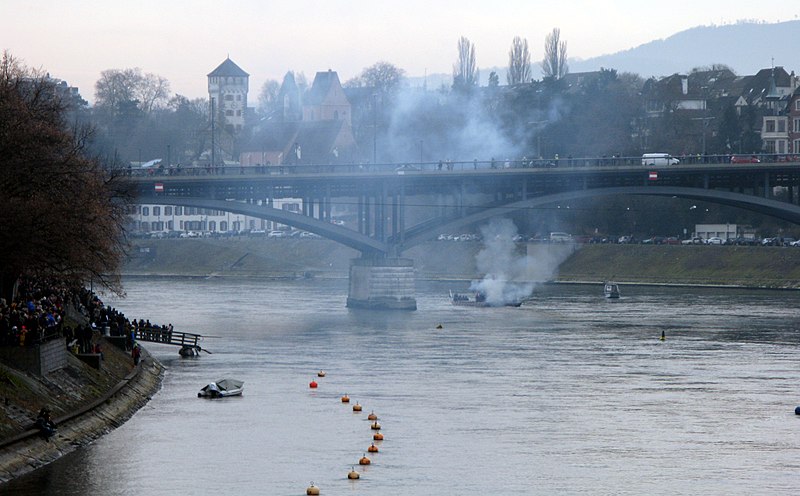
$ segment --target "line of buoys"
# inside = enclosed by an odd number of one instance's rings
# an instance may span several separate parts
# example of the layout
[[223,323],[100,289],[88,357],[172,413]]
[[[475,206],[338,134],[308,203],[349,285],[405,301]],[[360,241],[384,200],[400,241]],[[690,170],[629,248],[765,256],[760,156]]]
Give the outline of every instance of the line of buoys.
[[373,436],[373,440],[376,441],[383,441],[384,439],[384,435],[380,432],[376,432]]
[[355,472],[354,467],[352,467],[350,472],[348,474],[348,479],[354,480],[356,479],[360,479],[360,475],[356,470]]
[[369,465],[371,464],[371,460],[364,454],[360,460],[359,458],[359,465]]
[[350,399],[348,395],[346,394],[341,397],[341,402],[344,403],[349,403]]
[[381,428],[380,424],[376,421],[371,424],[371,429],[375,430],[379,430]]
[[309,384],[309,387],[313,389],[317,388],[318,387],[318,383],[316,381],[312,380]]
[[374,421],[378,419],[377,415],[376,415],[373,410],[368,416],[368,420]]
[[320,489],[311,482],[311,484],[306,490],[306,495],[309,496],[316,496],[320,495]]
[[368,449],[368,452],[375,453],[377,453],[379,450],[374,444],[373,442]]
[[324,377],[326,376],[326,372],[324,370],[320,370],[317,374],[318,377]]
[[362,411],[362,407],[357,401],[356,404],[354,404],[352,408],[353,410],[353,412],[360,412]]

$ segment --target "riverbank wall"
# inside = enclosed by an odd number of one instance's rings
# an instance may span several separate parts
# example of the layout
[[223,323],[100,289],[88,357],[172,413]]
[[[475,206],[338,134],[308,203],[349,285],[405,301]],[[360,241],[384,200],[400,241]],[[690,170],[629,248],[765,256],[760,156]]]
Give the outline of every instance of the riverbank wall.
[[[507,256],[521,272],[519,278],[539,282],[598,283],[611,279],[621,283],[724,286],[791,289],[800,289],[800,248],[761,246],[558,244],[518,243]],[[123,271],[126,276],[249,277],[263,278],[347,278],[351,259],[358,257],[358,252],[324,239],[280,239],[242,237],[227,239],[138,240]],[[417,280],[475,280],[485,276],[481,253],[487,247],[479,242],[431,241],[404,252],[403,256],[413,259]]]
[[[42,376],[33,375],[0,364],[0,415],[2,422],[0,429],[0,491],[3,483],[39,468],[93,441],[121,425],[149,401],[160,388],[165,368],[145,352],[138,366],[133,366],[130,355],[101,337],[103,345],[103,356],[99,370],[69,353],[66,366]],[[48,407],[52,412],[58,431],[46,441],[32,425],[41,407]]]

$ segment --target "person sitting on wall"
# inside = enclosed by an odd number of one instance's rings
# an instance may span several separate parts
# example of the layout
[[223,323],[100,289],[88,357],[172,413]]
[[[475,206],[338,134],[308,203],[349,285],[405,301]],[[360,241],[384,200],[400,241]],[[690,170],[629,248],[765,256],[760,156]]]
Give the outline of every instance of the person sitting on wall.
[[56,430],[56,425],[52,420],[50,410],[44,406],[40,411],[36,420],[35,425],[39,430],[40,434],[45,440],[49,442],[49,438],[55,434]]

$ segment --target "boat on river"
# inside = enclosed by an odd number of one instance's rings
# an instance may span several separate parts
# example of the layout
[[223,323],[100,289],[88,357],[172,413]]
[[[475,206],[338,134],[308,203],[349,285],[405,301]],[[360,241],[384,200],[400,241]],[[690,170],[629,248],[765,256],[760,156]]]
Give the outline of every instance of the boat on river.
[[611,282],[605,282],[603,292],[605,297],[608,298],[615,299],[620,298],[620,292],[618,284]]
[[223,379],[210,383],[201,389],[198,393],[198,397],[217,398],[236,396],[241,396],[243,391],[243,386],[244,382],[236,379]]
[[485,293],[477,292],[473,295],[458,293],[454,293],[451,289],[450,294],[451,304],[458,306],[483,307],[500,306],[505,306],[518,307],[522,305],[522,300],[515,300],[498,304],[491,304],[487,301]]

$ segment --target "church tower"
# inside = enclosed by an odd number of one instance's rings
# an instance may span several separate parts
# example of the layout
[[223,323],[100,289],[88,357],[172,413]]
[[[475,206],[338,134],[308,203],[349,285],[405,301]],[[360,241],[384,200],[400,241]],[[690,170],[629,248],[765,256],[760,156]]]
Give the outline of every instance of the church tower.
[[218,67],[208,74],[208,88],[211,104],[215,114],[221,119],[221,124],[229,133],[234,134],[239,132],[244,128],[247,105],[247,98],[249,86],[249,74],[243,70],[228,57]]

